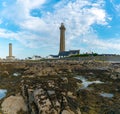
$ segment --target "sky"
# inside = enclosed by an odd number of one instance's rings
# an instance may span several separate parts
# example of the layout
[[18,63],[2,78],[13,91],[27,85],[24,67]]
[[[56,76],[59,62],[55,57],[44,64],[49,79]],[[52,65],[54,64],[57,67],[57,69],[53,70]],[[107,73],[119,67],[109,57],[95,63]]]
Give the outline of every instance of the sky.
[[63,22],[66,28],[65,34],[66,40],[66,50],[71,50],[80,49],[80,53],[93,52],[101,54],[105,53],[110,54],[120,54],[120,0],[0,0],[0,57],[5,58],[8,54],[8,44],[12,42],[13,48],[13,55],[17,58],[24,58],[35,55],[39,55],[43,57],[47,56],[51,54],[58,54],[59,50],[60,32],[59,27]]

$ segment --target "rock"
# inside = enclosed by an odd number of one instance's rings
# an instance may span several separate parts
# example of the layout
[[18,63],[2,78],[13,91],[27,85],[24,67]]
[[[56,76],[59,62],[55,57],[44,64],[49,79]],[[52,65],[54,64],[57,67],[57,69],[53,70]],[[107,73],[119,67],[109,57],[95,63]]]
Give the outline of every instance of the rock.
[[72,70],[70,69],[68,69],[68,73],[72,73]]
[[52,71],[50,74],[51,75],[57,75],[57,72]]
[[67,96],[72,97],[70,98],[76,99],[76,96],[73,95],[73,92],[68,91],[67,94]]
[[114,80],[118,79],[117,78],[117,76],[113,74],[109,77],[112,78]]
[[[78,101],[77,103],[77,98],[73,93],[72,91],[68,91],[68,93],[65,87],[63,90],[63,86],[68,84],[68,78],[64,77],[66,78],[61,79],[63,78],[44,80],[44,79],[35,83],[36,85],[33,87],[31,86],[33,86],[32,79],[30,83],[29,81],[29,86],[24,86],[27,84],[26,81],[22,81],[23,83],[21,90],[22,88],[22,95],[24,96],[25,100],[28,105],[28,109],[30,114],[37,114],[37,112],[41,114],[61,114],[59,113],[68,114],[81,114],[79,108]],[[31,87],[33,88],[31,89],[30,89]],[[68,108],[69,107],[71,108]]]
[[35,75],[39,76],[43,76],[42,72],[39,72]]
[[114,79],[112,80],[120,79],[120,73],[115,73],[111,75],[110,78]]
[[77,114],[81,114],[81,112],[79,108],[76,110]]
[[68,83],[68,78],[66,77],[62,77],[63,84],[64,83],[68,84],[66,83]]
[[7,71],[3,71],[2,74],[4,76],[9,76],[9,72]]
[[63,109],[62,114],[75,114],[73,111],[69,110],[64,110]]
[[120,68],[116,68],[118,69],[115,69],[115,73],[116,72],[120,73]]
[[[27,105],[28,110],[29,111],[25,113],[32,114],[39,114],[37,113],[44,114],[78,114],[85,113],[96,114],[100,113],[102,114],[106,111],[108,111],[115,108],[118,109],[120,108],[120,94],[119,96],[120,90],[120,86],[119,82],[120,76],[120,65],[114,66],[116,65],[110,65],[104,62],[87,61],[87,59],[85,63],[84,61],[80,62],[71,60],[70,61],[64,60],[44,60],[46,61],[32,62],[25,62],[23,65],[19,66],[21,63],[15,64],[17,63],[3,63],[7,65],[3,66],[2,65],[0,70],[1,76],[1,88],[5,88],[9,90],[7,94],[8,95],[15,94],[19,92],[21,93]],[[78,80],[73,77],[77,75],[85,76],[85,77],[89,82],[92,81],[99,80],[105,82],[104,84],[92,84],[87,88],[81,88],[82,86],[82,81]],[[114,97],[110,99],[105,98],[100,96],[99,93],[105,90],[105,92],[112,92],[114,95]],[[5,101],[4,101],[1,107],[2,107],[3,112],[5,110],[11,114],[15,114],[18,112],[12,112],[12,108],[7,108],[3,105]],[[11,77],[6,77],[14,73],[15,72],[20,72],[22,76],[13,78]],[[7,101],[6,105],[10,104],[13,108],[18,105],[14,106],[18,101],[14,99],[12,103],[11,104]],[[24,108],[20,106],[21,108],[17,109],[20,113],[20,109]],[[3,77],[2,78],[2,73],[7,76]],[[99,112],[103,109],[103,113]],[[15,97],[17,96],[13,96],[11,97]],[[10,87],[8,86],[11,85]]]
[[48,87],[55,87],[55,82],[51,80],[49,80],[48,83]]
[[27,107],[22,96],[18,95],[20,96],[11,96],[5,99],[2,104],[1,107],[2,107],[2,111],[6,114],[17,114],[17,111],[18,113],[21,109],[22,110],[26,112],[27,111]]
[[78,82],[76,83],[78,87],[79,88],[83,86],[83,85],[84,84]]

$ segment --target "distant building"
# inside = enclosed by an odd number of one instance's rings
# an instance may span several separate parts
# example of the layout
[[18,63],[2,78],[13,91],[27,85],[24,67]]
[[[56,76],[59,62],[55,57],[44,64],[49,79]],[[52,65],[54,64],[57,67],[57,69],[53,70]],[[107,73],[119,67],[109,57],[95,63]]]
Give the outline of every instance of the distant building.
[[60,30],[60,48],[59,52],[61,52],[65,51],[65,31],[66,29],[63,23],[61,23]]
[[32,58],[32,60],[38,60],[42,59],[42,57],[37,55],[34,55]]
[[80,54],[80,50],[71,50],[67,51],[59,52],[58,56],[60,57],[58,58],[68,57],[74,55],[79,55]]
[[60,30],[60,47],[58,56],[59,58],[66,57],[73,55],[75,55],[80,54],[80,50],[75,50],[65,51],[65,31],[66,29],[63,23],[61,23]]
[[66,29],[63,23],[61,23],[61,25],[59,29],[60,29],[60,40],[59,51],[58,55],[50,55],[45,58],[50,59],[54,59],[68,57],[73,55],[77,55],[80,54],[80,50],[73,50],[65,51],[65,31]]
[[57,55],[50,55],[45,58],[50,59],[56,59],[60,57]]
[[24,59],[26,60],[32,60],[32,57],[28,57],[26,58]]
[[26,60],[41,60],[43,58],[41,56],[35,55],[31,57],[27,57]]
[[6,57],[7,60],[15,60],[15,56],[12,56],[12,43],[9,43],[9,56]]

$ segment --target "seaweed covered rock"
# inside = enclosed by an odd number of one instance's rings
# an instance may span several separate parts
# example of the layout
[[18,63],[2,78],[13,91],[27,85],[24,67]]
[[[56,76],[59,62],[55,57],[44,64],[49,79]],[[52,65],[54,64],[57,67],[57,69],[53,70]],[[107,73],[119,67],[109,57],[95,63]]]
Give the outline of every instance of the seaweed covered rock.
[[[24,98],[26,103],[27,103],[28,109],[29,114],[33,114],[32,113],[36,114],[40,113],[41,114],[74,114],[81,114],[79,107],[79,105],[76,98],[77,98],[72,91],[68,90],[70,91],[66,90],[69,88],[64,88],[64,86],[68,86],[72,85],[70,81],[69,82],[67,78],[57,78],[46,80],[43,78],[44,79],[40,79],[34,86],[33,84],[35,80],[34,79],[29,83],[28,83],[25,81],[23,82],[22,87],[22,94]],[[65,83],[64,81],[63,79],[65,79]],[[62,79],[63,83],[61,81]],[[67,79],[67,84],[66,82]],[[71,85],[68,85],[69,84]]]
[[7,114],[17,114],[17,112],[19,112],[21,110],[25,112],[27,111],[27,107],[22,96],[18,95],[16,96],[10,96],[4,100],[1,106],[4,113]]

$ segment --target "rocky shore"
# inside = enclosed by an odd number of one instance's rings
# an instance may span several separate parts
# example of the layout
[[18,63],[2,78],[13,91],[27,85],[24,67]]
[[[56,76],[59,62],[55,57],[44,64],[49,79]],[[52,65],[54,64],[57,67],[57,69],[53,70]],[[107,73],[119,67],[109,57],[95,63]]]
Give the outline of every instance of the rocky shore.
[[85,61],[79,62],[81,61],[61,60],[48,60],[50,61],[28,62],[16,62],[6,63],[0,62],[0,90],[7,90],[4,94],[0,91],[0,102],[1,106],[0,110],[0,114],[120,114],[120,63],[112,63],[100,61]]

